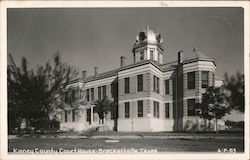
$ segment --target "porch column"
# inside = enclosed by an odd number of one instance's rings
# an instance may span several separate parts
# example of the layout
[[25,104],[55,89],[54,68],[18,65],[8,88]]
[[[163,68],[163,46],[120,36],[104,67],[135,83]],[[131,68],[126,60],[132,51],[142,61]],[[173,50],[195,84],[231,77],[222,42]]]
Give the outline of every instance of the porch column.
[[91,106],[91,124],[93,124],[93,117],[94,119],[93,114],[93,106]]

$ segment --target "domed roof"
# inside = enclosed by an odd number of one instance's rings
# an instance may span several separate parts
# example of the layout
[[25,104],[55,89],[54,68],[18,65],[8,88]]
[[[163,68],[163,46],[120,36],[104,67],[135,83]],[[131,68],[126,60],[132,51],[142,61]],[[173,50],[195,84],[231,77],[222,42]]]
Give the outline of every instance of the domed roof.
[[139,33],[136,37],[136,41],[134,45],[135,46],[136,46],[147,43],[154,44],[160,44],[164,41],[163,40],[160,34],[153,31],[154,30],[149,29],[149,26],[146,26],[148,27],[144,30],[143,30],[140,32]]

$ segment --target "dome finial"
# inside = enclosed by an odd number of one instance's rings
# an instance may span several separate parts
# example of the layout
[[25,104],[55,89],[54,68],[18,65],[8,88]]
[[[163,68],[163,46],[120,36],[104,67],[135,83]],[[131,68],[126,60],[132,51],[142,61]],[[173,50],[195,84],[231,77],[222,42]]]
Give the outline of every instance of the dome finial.
[[146,29],[149,30],[149,25],[147,25]]
[[197,47],[198,46],[194,45],[193,52],[197,52]]

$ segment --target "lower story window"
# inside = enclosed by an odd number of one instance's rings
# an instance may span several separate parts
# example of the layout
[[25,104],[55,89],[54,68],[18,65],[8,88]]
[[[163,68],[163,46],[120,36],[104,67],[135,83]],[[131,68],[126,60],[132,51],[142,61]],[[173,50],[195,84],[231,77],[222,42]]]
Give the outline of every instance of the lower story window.
[[64,115],[64,119],[66,123],[68,120],[67,110],[66,112],[65,110]]
[[129,102],[125,102],[125,118],[130,118],[130,106]]
[[170,118],[169,105],[169,103],[165,103],[165,118]]
[[188,99],[187,101],[188,115],[189,116],[195,116],[195,99]]
[[154,117],[159,118],[159,102],[155,101],[154,102]]
[[75,122],[76,118],[75,120],[75,110],[72,110],[72,122]]
[[90,125],[91,123],[91,109],[87,109],[87,120],[86,118],[87,122],[89,122]]
[[141,100],[139,101],[138,102],[138,117],[143,117],[143,101]]

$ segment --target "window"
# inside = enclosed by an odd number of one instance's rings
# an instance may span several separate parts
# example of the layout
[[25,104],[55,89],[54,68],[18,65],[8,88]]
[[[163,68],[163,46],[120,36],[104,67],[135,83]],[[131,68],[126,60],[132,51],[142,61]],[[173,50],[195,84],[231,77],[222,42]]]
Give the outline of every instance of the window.
[[202,88],[207,88],[208,86],[208,73],[210,72],[206,71],[202,71]]
[[94,101],[94,88],[91,88],[91,100]]
[[65,103],[68,103],[70,100],[70,93],[71,92],[67,91],[65,93]]
[[72,89],[65,92],[65,103],[75,102],[74,101],[76,100],[76,96],[77,92],[75,89]]
[[72,113],[72,122],[75,122],[75,110],[73,108]]
[[75,95],[76,93],[74,89],[72,90],[71,91],[71,97],[70,101],[73,102],[75,101]]
[[154,87],[153,85],[154,92],[159,93],[159,78],[155,76],[154,77]]
[[153,54],[154,56],[154,50],[152,50],[154,49],[150,50],[150,59],[153,60],[154,60]]
[[170,118],[169,104],[170,103],[165,103],[165,118]]
[[130,118],[130,106],[129,102],[125,102],[125,118]]
[[155,101],[154,102],[154,117],[159,118],[159,102]]
[[86,119],[87,117],[86,121],[87,119],[87,123],[88,121],[90,125],[91,123],[91,109],[87,109],[87,114]]
[[195,89],[195,72],[189,72],[191,73],[187,73],[188,89]]
[[112,107],[111,112],[111,119],[114,119],[114,107]]
[[112,82],[111,87],[111,96],[114,97],[114,84]]
[[130,86],[129,81],[129,77],[125,78],[125,93],[129,93],[129,86],[130,88],[129,84]]
[[87,101],[90,101],[90,98],[89,89],[87,89]]
[[137,75],[137,83],[138,89],[137,87],[138,91],[138,92],[143,91],[143,74],[139,75]]
[[103,87],[102,85],[103,98],[107,97],[106,96],[106,85],[104,85]]
[[101,100],[101,87],[98,87],[98,100]]
[[67,112],[66,110],[64,113],[64,119],[66,123],[68,121]]
[[141,100],[139,101],[138,102],[138,117],[143,117],[143,101]]
[[188,112],[188,116],[195,116],[195,99],[188,99],[187,102]]
[[144,51],[141,51],[140,54],[140,60],[144,60]]
[[213,72],[212,74],[212,86],[216,85],[215,84],[215,76]]
[[165,80],[165,95],[169,95],[169,80]]

